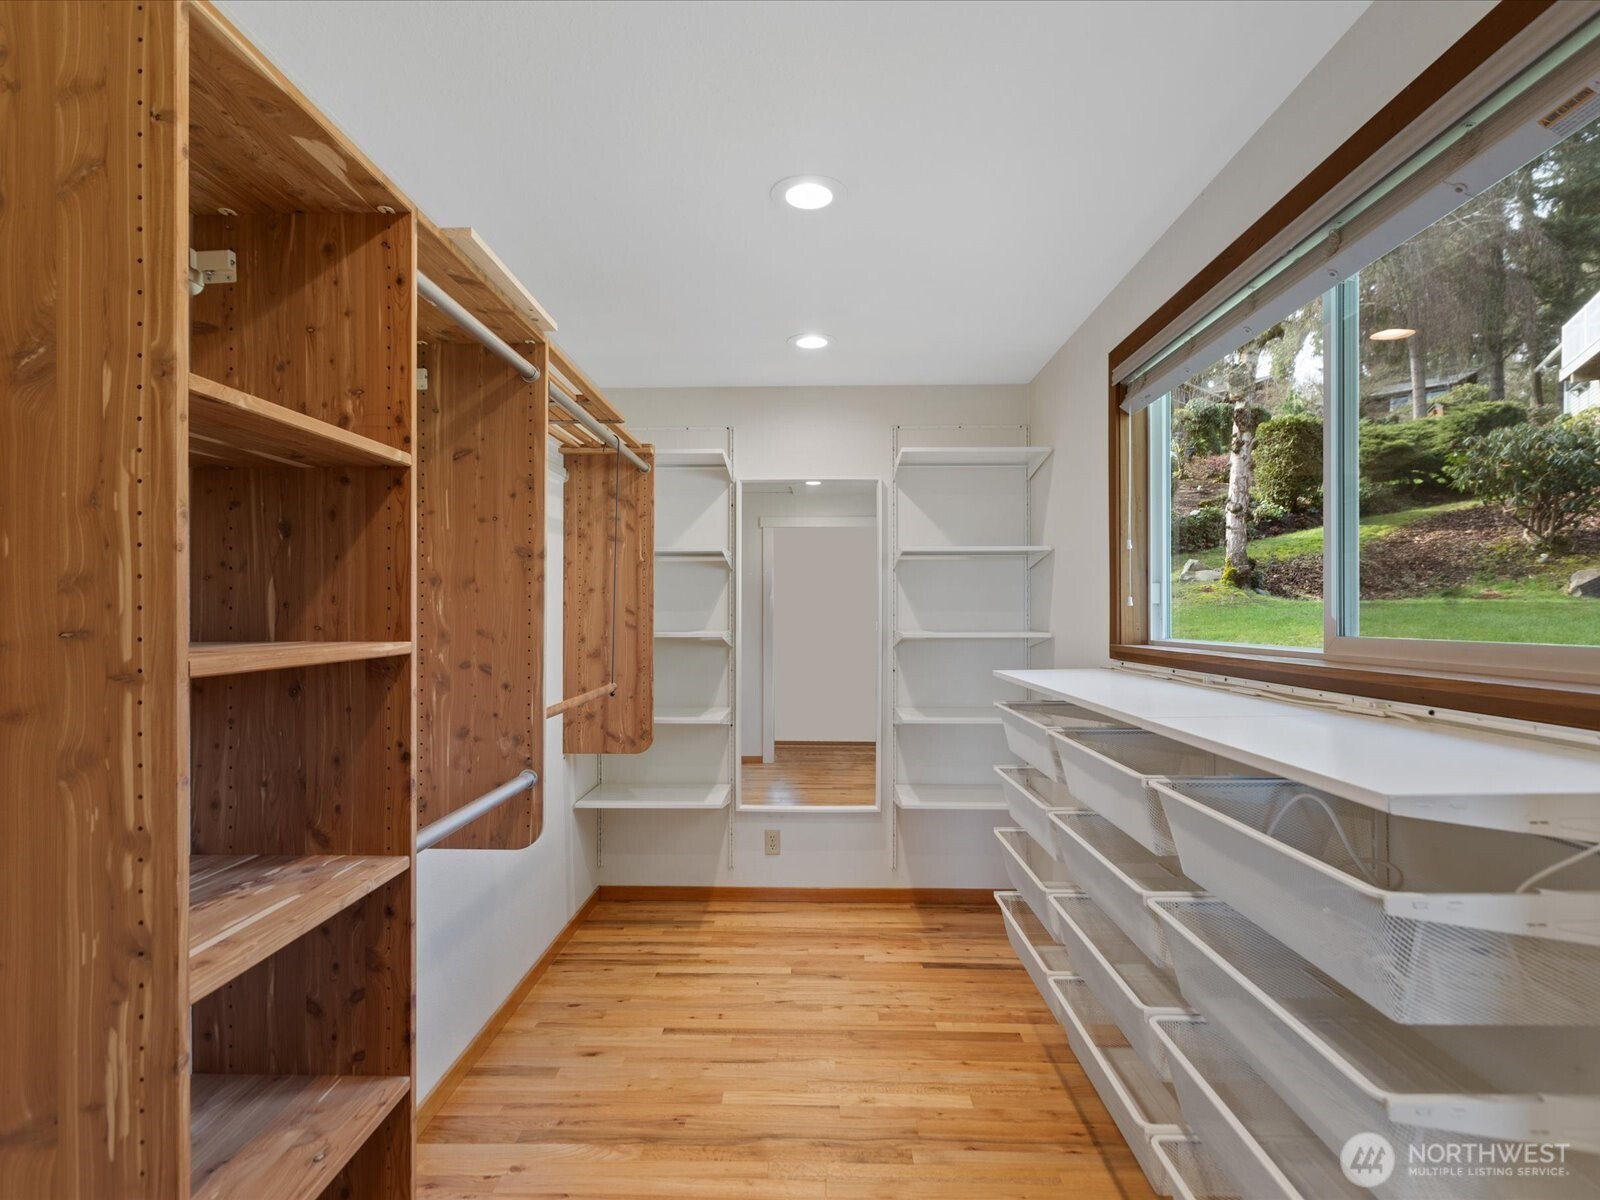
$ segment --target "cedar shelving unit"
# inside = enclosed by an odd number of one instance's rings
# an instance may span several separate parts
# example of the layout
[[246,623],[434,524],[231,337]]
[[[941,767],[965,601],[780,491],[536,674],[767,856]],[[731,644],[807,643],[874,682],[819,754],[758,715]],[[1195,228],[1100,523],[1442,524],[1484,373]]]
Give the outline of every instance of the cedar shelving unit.
[[[27,450],[0,472],[0,540],[9,550],[0,597],[4,694],[36,698],[0,724],[0,791],[37,802],[7,807],[0,873],[3,1096],[0,1195],[90,1200],[407,1198],[413,1193],[413,918],[415,703],[415,221],[413,205],[208,3],[165,0],[99,5],[0,0],[0,31],[15,119],[0,122],[0,177],[13,255],[0,279],[0,335],[20,402],[0,406],[0,446]],[[191,251],[234,251],[237,278],[190,291]]]
[[412,1190],[416,690],[415,641],[416,221],[411,204],[208,5],[189,6],[190,164],[187,246],[235,252],[237,280],[211,283],[190,299],[187,389],[190,762],[188,988],[192,1026],[189,1173],[191,1196],[303,1200],[349,1196],[409,1197]]

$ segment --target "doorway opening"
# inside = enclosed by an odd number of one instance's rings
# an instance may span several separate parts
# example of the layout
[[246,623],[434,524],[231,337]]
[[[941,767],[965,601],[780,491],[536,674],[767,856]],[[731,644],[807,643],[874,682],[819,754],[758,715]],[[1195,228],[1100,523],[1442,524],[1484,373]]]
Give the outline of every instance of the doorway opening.
[[745,533],[740,644],[752,659],[740,674],[754,682],[741,726],[741,808],[873,810],[879,803],[882,640],[880,485],[872,480],[745,481],[740,509]]

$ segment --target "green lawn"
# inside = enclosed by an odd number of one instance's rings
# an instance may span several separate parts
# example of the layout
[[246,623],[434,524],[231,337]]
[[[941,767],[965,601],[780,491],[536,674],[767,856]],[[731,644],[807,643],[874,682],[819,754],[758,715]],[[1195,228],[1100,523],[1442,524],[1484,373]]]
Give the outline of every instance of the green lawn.
[[[1364,601],[1361,606],[1361,632],[1365,636],[1569,645],[1600,645],[1600,601],[1569,598],[1562,593],[1568,573],[1587,563],[1557,560],[1530,574],[1525,569],[1502,578],[1486,578],[1472,589],[1447,589],[1434,595],[1410,599]],[[1323,604],[1318,600],[1287,599],[1227,588],[1219,584],[1178,582],[1175,575],[1184,560],[1193,557],[1211,569],[1222,567],[1222,549],[1175,556],[1173,590],[1173,638],[1188,640],[1314,648],[1322,646]],[[1322,552],[1323,530],[1318,527],[1251,543],[1250,554],[1260,562]],[[1473,500],[1370,516],[1360,522],[1363,545],[1431,515],[1471,506]],[[1499,593],[1501,598],[1476,598],[1483,590]]]
[[[1323,550],[1323,528],[1319,526],[1250,542],[1249,553],[1261,563],[1275,559],[1286,559],[1308,554],[1321,554]],[[1375,514],[1360,519],[1361,541],[1363,545],[1392,531],[1438,514],[1473,507],[1478,501],[1466,500],[1431,506],[1414,508],[1393,513]],[[1212,550],[1190,553],[1174,553],[1175,570],[1191,557],[1207,568],[1221,569],[1224,559],[1224,550],[1220,547]]]
[[[1493,600],[1430,597],[1417,599],[1364,601],[1361,607],[1361,633],[1367,636],[1571,645],[1600,645],[1600,602],[1574,599],[1559,595],[1538,597],[1516,596]],[[1320,648],[1322,642],[1323,607],[1320,601],[1287,599],[1205,585],[1174,583],[1174,639]]]

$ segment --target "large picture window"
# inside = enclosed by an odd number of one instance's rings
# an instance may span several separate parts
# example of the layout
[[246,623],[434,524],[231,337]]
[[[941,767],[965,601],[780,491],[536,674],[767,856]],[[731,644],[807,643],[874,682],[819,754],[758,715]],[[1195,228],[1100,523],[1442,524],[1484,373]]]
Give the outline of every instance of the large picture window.
[[[1451,207],[1420,186],[1416,202],[1373,221],[1366,258],[1319,284],[1326,291],[1268,324],[1264,320],[1206,368],[1170,385],[1142,412],[1148,449],[1149,642],[1254,648],[1371,662],[1414,662],[1454,667],[1522,667],[1554,677],[1600,678],[1600,467],[1600,82],[1584,93],[1556,80],[1543,149],[1535,157],[1506,160],[1527,139],[1488,146],[1474,165],[1495,174]],[[1402,232],[1383,246],[1381,229]]]

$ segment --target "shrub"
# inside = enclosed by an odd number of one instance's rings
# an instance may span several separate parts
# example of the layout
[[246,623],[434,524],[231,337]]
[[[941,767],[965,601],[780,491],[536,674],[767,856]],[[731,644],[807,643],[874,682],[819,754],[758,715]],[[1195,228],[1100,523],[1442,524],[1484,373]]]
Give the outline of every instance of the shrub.
[[1314,501],[1322,484],[1323,426],[1320,420],[1308,414],[1289,414],[1276,417],[1257,428],[1254,457],[1256,492],[1261,501],[1287,511],[1298,510]]
[[1173,411],[1173,438],[1184,457],[1226,454],[1231,436],[1232,408],[1230,404],[1201,396],[1191,399],[1189,403]]
[[1362,420],[1359,427],[1360,472],[1363,479],[1375,484],[1390,484],[1405,490],[1420,490],[1445,486],[1448,482],[1445,476],[1448,452],[1442,422],[1435,420],[1415,420],[1397,423]]
[[1457,408],[1491,402],[1490,390],[1486,385],[1475,383],[1461,383],[1450,389],[1435,401],[1448,412]]
[[1600,510],[1600,425],[1566,418],[1544,427],[1525,423],[1502,428],[1468,440],[1449,463],[1449,476],[1457,487],[1501,508],[1523,529],[1528,539],[1540,548],[1560,548],[1568,532],[1587,515]]
[[1481,401],[1448,408],[1444,416],[1438,419],[1443,435],[1451,450],[1459,449],[1467,438],[1487,434],[1493,430],[1527,422],[1528,410],[1524,405],[1511,401]]
[[1178,518],[1174,532],[1176,549],[1185,552],[1197,552],[1216,548],[1222,545],[1225,537],[1225,518],[1222,509],[1216,506],[1206,506]]
[[1412,501],[1407,497],[1392,483],[1375,483],[1362,479],[1359,484],[1359,513],[1364,516],[1385,514],[1398,512],[1412,506]]

